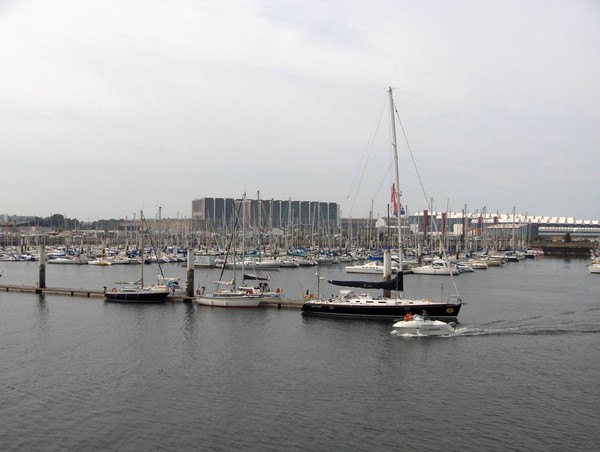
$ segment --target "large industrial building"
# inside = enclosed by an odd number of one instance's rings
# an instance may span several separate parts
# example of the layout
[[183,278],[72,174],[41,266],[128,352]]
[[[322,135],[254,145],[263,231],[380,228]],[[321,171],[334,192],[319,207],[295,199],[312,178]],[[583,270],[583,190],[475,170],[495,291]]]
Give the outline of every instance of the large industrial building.
[[465,215],[461,213],[430,213],[424,211],[412,214],[410,223],[414,232],[427,233],[445,231],[449,234],[461,235],[465,232],[480,235],[486,231],[490,234],[495,234],[505,236],[515,235],[520,236],[547,238],[563,237],[568,233],[574,239],[597,239],[600,235],[600,220],[587,220],[571,217],[526,215],[520,214],[511,214],[469,213]]
[[192,200],[192,218],[195,228],[218,233],[232,230],[236,220],[239,226],[244,218],[247,227],[270,231],[278,229],[284,230],[288,228],[307,230],[311,230],[315,233],[333,233],[338,231],[340,227],[340,208],[338,204],[332,202],[252,199],[246,199],[245,210],[242,210],[242,200],[231,198],[205,198]]
[[[379,229],[376,224],[378,218],[364,219],[341,219],[340,214],[340,205],[330,202],[281,200],[269,199],[246,199],[245,212],[241,210],[242,200],[231,198],[205,198],[192,200],[192,212],[193,230],[219,233],[230,232],[234,227],[234,221],[237,217],[238,228],[244,216],[248,228],[277,234],[277,230],[290,230],[300,235],[317,234],[324,236],[337,234],[341,236],[373,234]],[[450,236],[481,235],[494,235],[504,239],[544,237],[559,237],[569,233],[573,239],[597,239],[600,235],[600,220],[579,220],[569,217],[548,217],[513,214],[467,213],[434,213],[423,211],[413,213],[404,220],[407,228],[414,234],[444,233]],[[394,221],[386,220],[387,227],[394,227]]]

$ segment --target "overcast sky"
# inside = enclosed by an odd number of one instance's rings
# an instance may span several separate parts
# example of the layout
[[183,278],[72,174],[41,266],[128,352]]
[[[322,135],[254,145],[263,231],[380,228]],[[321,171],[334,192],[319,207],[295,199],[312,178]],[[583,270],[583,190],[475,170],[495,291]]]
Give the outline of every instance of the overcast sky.
[[58,213],[85,221],[131,217],[142,209],[149,218],[162,206],[162,217],[191,217],[191,200],[203,197],[250,197],[337,202],[344,216],[358,217],[387,214],[392,181],[386,87],[393,86],[398,112],[426,193],[421,189],[402,131],[398,129],[402,202],[411,211],[426,209],[426,199],[433,199],[435,210],[469,211],[508,212],[600,219],[600,1],[382,1],[300,0],[188,1],[178,0],[110,1],[50,0],[0,1],[0,144],[2,164],[0,214],[47,216]]

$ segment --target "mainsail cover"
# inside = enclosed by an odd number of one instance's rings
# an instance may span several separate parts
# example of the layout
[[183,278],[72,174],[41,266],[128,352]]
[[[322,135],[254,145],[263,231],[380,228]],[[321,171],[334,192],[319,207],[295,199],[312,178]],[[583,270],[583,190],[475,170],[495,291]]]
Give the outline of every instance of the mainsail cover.
[[268,274],[266,277],[262,277],[254,274],[244,274],[243,277],[244,280],[259,280],[268,281],[270,280],[270,276]]
[[379,289],[388,290],[403,291],[403,275],[400,270],[393,279],[381,281],[350,281],[328,280],[329,283],[339,286],[352,287],[364,288],[369,289]]

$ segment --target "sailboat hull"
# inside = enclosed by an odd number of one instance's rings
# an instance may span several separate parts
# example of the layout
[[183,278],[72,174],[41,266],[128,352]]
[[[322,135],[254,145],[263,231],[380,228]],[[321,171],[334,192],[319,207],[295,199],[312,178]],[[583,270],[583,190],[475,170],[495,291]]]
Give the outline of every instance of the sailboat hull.
[[364,304],[339,303],[324,301],[310,301],[303,304],[302,309],[303,314],[360,318],[369,319],[398,319],[403,318],[409,312],[411,315],[420,314],[426,309],[430,318],[438,320],[449,321],[456,321],[462,305],[462,303],[410,303],[410,304],[399,301],[395,304],[389,303],[383,304],[379,306],[375,304],[368,305]]
[[217,292],[198,296],[193,300],[201,305],[219,307],[242,308],[256,308],[260,303],[261,297],[256,295],[252,295],[236,292]]
[[107,301],[134,303],[151,303],[164,302],[171,292],[169,289],[162,290],[152,289],[120,289],[122,290],[106,291],[105,296]]

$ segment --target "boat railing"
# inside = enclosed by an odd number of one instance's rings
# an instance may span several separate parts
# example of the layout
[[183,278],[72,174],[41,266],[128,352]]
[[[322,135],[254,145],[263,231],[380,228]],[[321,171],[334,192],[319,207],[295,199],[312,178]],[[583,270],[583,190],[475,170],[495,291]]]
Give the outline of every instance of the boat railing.
[[453,294],[455,295],[450,295],[448,298],[448,302],[453,303],[457,303],[466,304],[466,303],[465,301],[464,303],[458,294]]

